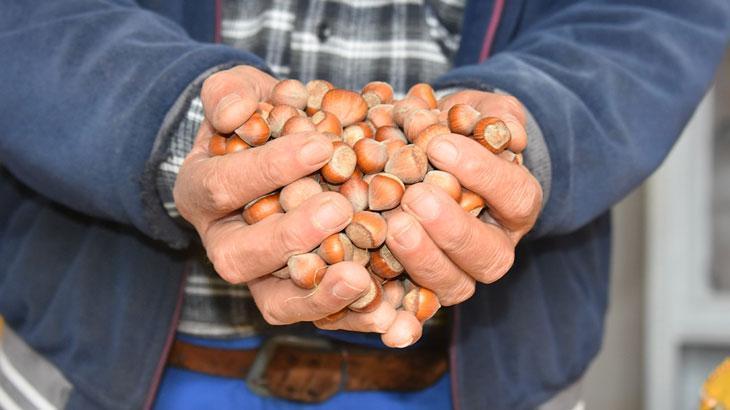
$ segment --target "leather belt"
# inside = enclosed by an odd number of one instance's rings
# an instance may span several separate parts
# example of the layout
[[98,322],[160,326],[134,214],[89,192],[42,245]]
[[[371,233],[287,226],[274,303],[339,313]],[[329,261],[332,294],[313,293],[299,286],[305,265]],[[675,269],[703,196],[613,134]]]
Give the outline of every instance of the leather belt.
[[414,348],[402,350],[369,348],[317,338],[306,338],[291,336],[276,336],[266,340],[260,349],[246,350],[236,350],[202,347],[175,339],[168,358],[169,365],[211,375],[245,379],[250,389],[259,394],[310,403],[323,402],[341,390],[354,391],[371,390],[412,391],[424,389],[434,383],[446,372],[448,365],[446,348]]

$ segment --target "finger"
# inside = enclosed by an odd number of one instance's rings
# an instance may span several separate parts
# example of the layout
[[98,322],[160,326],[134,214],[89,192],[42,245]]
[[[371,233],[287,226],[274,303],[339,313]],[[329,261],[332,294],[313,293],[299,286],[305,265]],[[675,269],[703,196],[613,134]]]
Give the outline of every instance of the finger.
[[413,216],[403,212],[399,212],[389,216],[386,244],[390,250],[402,264],[412,280],[416,283],[434,291],[442,305],[447,306],[462,302],[473,295],[475,288],[475,280],[458,267],[443,253]]
[[511,134],[511,138],[509,149],[515,152],[522,152],[527,144],[527,137],[525,128],[526,124],[526,112],[524,107],[517,98],[509,95],[492,93],[474,90],[466,90],[448,96],[441,100],[439,107],[442,111],[447,111],[456,104],[468,104],[484,115],[497,117],[504,121]]
[[342,262],[329,267],[319,285],[313,289],[303,289],[297,286],[290,280],[277,278],[270,275],[249,282],[248,286],[257,305],[265,320],[270,324],[279,325],[318,320],[343,309],[366,292],[369,287],[370,281],[369,273],[360,265],[350,262]]
[[222,156],[210,157],[198,151],[186,160],[191,166],[181,168],[178,178],[189,179],[191,183],[180,186],[179,196],[194,204],[213,218],[228,214],[257,198],[314,172],[327,163],[332,155],[333,147],[329,139],[317,133],[301,133],[279,138],[262,146]]
[[428,184],[421,183],[410,186],[404,195],[401,206],[408,213],[416,217],[435,244],[459,267],[479,282],[490,283],[495,281],[505,274],[512,265],[514,258],[514,246],[512,241],[502,229],[496,226],[484,223],[465,212],[456,202],[443,191]]
[[422,325],[412,313],[404,311],[398,311],[397,316],[392,326],[381,337],[381,339],[385,345],[395,348],[403,348],[412,345],[418,341],[422,334]]
[[317,246],[327,237],[344,229],[352,219],[352,206],[342,195],[332,192],[325,192],[314,196],[292,211],[285,214],[276,214],[249,226],[240,219],[230,220],[213,224],[207,231],[202,233],[203,244],[216,271],[222,278],[232,283],[243,283],[274,271],[282,267],[290,256],[309,252]]
[[223,133],[230,133],[244,123],[255,111],[259,102],[268,98],[276,81],[273,77],[250,66],[239,66],[231,69],[218,72],[207,78],[203,84],[201,91],[201,98],[206,117],[215,129]]
[[466,188],[484,197],[490,209],[490,214],[505,227],[521,235],[534,225],[542,203],[542,189],[537,181],[528,170],[518,165],[501,159],[484,149],[475,141],[453,134],[436,137],[429,145],[427,151],[430,159],[436,168],[452,173],[461,183]]
[[315,326],[321,329],[330,330],[342,330],[362,332],[386,333],[396,319],[397,313],[394,307],[388,303],[381,303],[375,310],[368,313],[360,313],[352,311],[347,311],[344,316],[334,321],[330,321],[325,319],[314,322]]

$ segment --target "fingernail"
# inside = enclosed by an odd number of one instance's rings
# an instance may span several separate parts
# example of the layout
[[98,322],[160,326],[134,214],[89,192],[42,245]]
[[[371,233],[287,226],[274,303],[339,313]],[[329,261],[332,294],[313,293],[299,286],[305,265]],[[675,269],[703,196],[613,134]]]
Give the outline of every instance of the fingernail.
[[322,140],[318,138],[313,138],[301,148],[299,155],[302,162],[312,166],[321,164],[326,161],[329,160],[333,149],[331,143]]
[[404,348],[409,346],[412,345],[415,340],[415,336],[412,336],[409,340],[404,343],[394,346],[397,348]]
[[363,293],[366,289],[359,289],[351,285],[345,280],[341,280],[335,284],[332,288],[332,294],[337,298],[344,300],[350,300],[355,298]]
[[431,158],[445,165],[452,165],[456,163],[458,155],[458,151],[456,147],[450,142],[442,139],[434,141],[434,143],[430,144],[428,148],[429,154]]
[[322,230],[326,230],[327,231],[339,228],[349,223],[350,215],[350,209],[343,208],[341,205],[333,201],[329,200],[322,204],[316,211],[313,217],[312,221],[315,226]]
[[422,220],[431,220],[436,218],[439,214],[440,210],[440,206],[435,197],[427,189],[423,189],[420,194],[403,206],[414,213]]
[[419,240],[419,236],[414,224],[410,218],[400,218],[388,227],[393,230],[392,237],[399,246],[406,249],[410,249],[415,247]]

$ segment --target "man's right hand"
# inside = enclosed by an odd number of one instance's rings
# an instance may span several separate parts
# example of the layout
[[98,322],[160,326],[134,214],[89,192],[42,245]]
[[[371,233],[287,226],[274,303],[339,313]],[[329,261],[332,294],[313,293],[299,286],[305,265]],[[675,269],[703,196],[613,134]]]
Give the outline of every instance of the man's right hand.
[[[353,213],[350,203],[338,193],[327,192],[316,195],[291,212],[271,216],[253,225],[244,223],[240,210],[243,206],[261,196],[317,171],[330,159],[333,149],[331,141],[319,133],[295,134],[273,140],[262,146],[222,156],[211,156],[208,152],[208,141],[215,132],[230,133],[246,121],[256,109],[258,102],[267,100],[276,79],[251,67],[237,67],[213,75],[204,84],[201,97],[206,115],[193,147],[180,169],[174,189],[175,202],[180,214],[195,227],[217,273],[230,283],[247,283],[257,305],[268,323],[277,324],[319,320],[346,307],[365,293],[370,286],[370,276],[364,267],[351,262],[343,262],[329,267],[322,281],[315,290],[300,289],[290,280],[279,279],[269,274],[285,265],[289,256],[312,251],[329,235],[342,231],[349,223]],[[396,309],[384,302],[375,312],[359,315],[346,329],[385,333],[396,319]]]

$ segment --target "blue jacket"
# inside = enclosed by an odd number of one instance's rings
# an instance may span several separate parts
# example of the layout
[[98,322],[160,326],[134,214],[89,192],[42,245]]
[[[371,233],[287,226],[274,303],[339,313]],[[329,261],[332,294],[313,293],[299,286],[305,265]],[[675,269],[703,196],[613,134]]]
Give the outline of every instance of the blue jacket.
[[[265,66],[252,54],[212,43],[216,34],[216,2],[171,0],[24,0],[0,0],[0,273],[0,316],[32,347],[60,369],[74,386],[69,405],[73,408],[139,409],[153,397],[164,359],[166,344],[173,333],[184,268],[183,249],[190,238],[166,217],[156,197],[149,164],[158,131],[170,117],[171,107],[186,86],[209,67],[234,62]],[[551,176],[549,198],[535,231],[519,246],[515,266],[505,278],[490,286],[479,286],[474,297],[455,309],[452,361],[456,405],[462,408],[528,409],[545,400],[581,375],[600,347],[607,297],[610,243],[609,208],[647,177],[662,161],[705,92],[726,45],[730,28],[730,3],[726,0],[596,0],[471,0],[467,5],[462,42],[453,70],[437,81],[436,85],[503,89],[519,98],[537,119],[549,151]],[[499,16],[499,23],[491,34],[487,27]],[[492,57],[480,62],[488,48]]]

